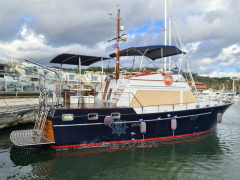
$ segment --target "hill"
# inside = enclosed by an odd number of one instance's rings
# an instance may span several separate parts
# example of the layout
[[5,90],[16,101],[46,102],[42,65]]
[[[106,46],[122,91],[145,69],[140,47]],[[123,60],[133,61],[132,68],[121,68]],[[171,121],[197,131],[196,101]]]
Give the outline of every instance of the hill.
[[[196,73],[191,74],[193,75],[194,81],[199,82],[206,84],[207,87],[216,90],[221,90],[223,87],[224,86],[226,91],[232,91],[233,87],[233,81],[232,77],[215,77],[201,76]],[[234,86],[237,92],[239,92],[239,80],[235,77],[234,76],[235,83],[234,81]],[[184,78],[189,77],[188,73],[183,73]]]

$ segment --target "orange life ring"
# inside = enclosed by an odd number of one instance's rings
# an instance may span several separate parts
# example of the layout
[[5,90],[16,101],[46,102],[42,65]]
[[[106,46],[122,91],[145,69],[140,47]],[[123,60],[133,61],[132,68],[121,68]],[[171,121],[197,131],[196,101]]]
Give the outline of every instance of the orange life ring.
[[171,85],[173,83],[173,79],[172,75],[168,74],[166,74],[163,78],[163,80],[166,86],[167,85]]

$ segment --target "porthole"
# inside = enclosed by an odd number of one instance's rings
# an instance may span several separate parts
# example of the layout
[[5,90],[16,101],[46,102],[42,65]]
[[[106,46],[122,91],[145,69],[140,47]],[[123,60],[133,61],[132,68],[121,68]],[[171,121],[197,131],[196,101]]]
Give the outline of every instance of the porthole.
[[98,118],[98,114],[96,113],[89,113],[88,116],[88,120],[97,120]]
[[65,121],[73,121],[74,119],[74,115],[72,114],[63,114],[62,116],[62,120]]
[[115,113],[111,113],[111,117],[114,119],[120,119],[121,117],[121,113],[113,112]]

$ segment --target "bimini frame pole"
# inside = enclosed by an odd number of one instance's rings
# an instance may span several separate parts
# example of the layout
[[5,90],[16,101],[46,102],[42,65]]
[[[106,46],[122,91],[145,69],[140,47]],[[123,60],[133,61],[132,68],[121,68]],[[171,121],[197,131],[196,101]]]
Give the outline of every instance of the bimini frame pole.
[[81,59],[79,56],[79,88],[78,93],[79,91],[78,105],[82,104],[81,103]]
[[101,58],[101,67],[102,65],[101,69],[102,67],[101,74],[101,92],[103,92],[103,58]]
[[143,54],[139,51],[137,51],[141,54],[142,54],[140,68],[140,70],[142,70],[142,66],[143,58],[148,50],[147,48],[146,50]]

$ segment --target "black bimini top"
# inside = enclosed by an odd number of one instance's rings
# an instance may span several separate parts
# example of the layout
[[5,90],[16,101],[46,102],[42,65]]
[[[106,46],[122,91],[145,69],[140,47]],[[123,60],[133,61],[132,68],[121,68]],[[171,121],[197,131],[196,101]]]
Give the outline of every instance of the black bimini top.
[[84,66],[88,66],[94,63],[98,62],[102,60],[110,59],[111,58],[102,57],[88,56],[84,55],[68,54],[61,54],[57,56],[50,61],[50,63],[66,64],[73,65],[79,65],[79,57],[81,61],[81,65]]
[[[143,55],[149,58],[150,59],[154,60],[160,58],[176,55],[181,54],[185,54],[185,52],[183,52],[176,47],[174,46],[155,45],[154,45],[152,46],[134,47],[128,48],[121,51],[120,52],[120,56],[143,56]],[[116,57],[116,54],[114,53],[109,55],[111,56],[109,57]]]

